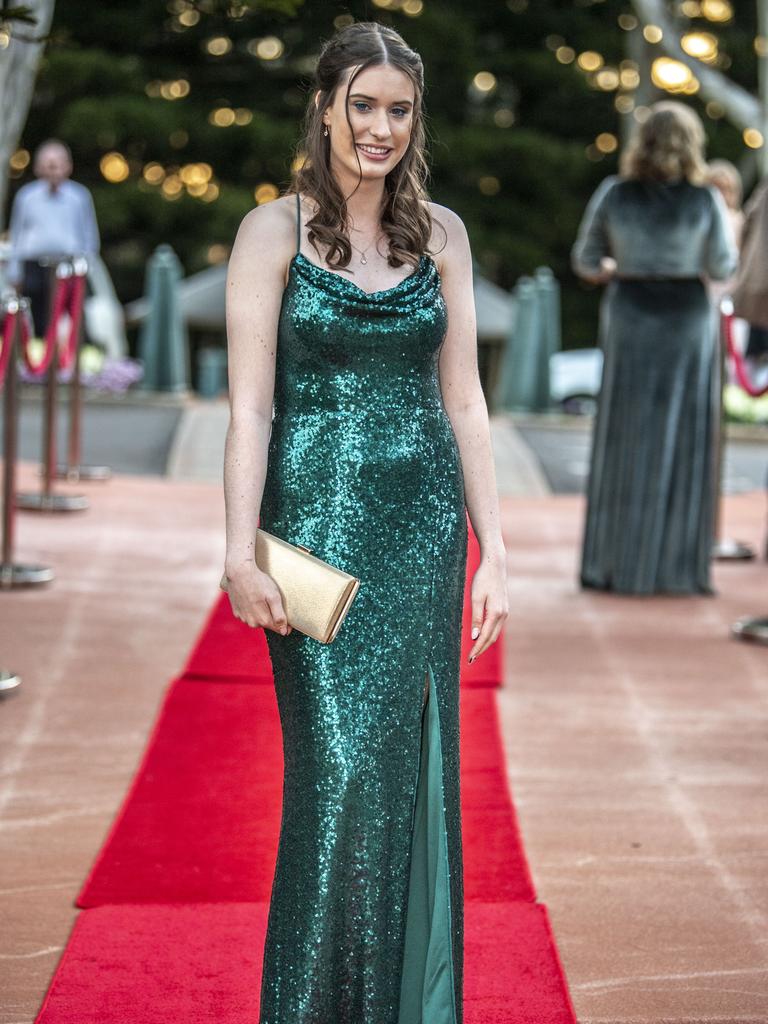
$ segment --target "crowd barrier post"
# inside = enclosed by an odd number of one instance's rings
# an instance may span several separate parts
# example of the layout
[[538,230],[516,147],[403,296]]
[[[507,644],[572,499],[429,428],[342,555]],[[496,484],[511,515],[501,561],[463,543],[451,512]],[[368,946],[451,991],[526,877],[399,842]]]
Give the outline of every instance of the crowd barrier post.
[[725,427],[726,420],[724,399],[727,376],[727,335],[728,325],[727,318],[733,314],[733,305],[730,299],[724,298],[720,305],[718,324],[719,328],[718,337],[720,358],[719,401],[716,406],[717,422],[715,426],[715,447],[716,469],[715,512],[712,557],[719,561],[745,561],[755,559],[756,553],[750,545],[721,535],[723,519],[722,515],[724,498],[723,489],[726,432]]
[[747,617],[737,620],[731,628],[732,635],[737,639],[762,645],[768,646],[768,616],[758,616],[756,617]]
[[73,259],[73,279],[77,284],[78,292],[70,310],[72,321],[71,329],[73,334],[69,348],[72,373],[69,383],[69,399],[68,403],[69,421],[68,450],[66,463],[56,464],[56,478],[76,482],[80,479],[102,481],[110,479],[111,473],[109,466],[81,466],[82,434],[82,406],[83,390],[81,381],[80,356],[84,338],[84,310],[88,265],[86,257],[78,256]]
[[[14,543],[15,489],[18,429],[18,370],[17,363],[28,312],[28,300],[14,296],[4,299],[0,304],[3,349],[0,354],[0,386],[3,390],[3,462],[2,485],[3,504],[2,523],[2,560],[0,564],[0,592],[7,591],[19,586],[28,586],[50,582],[54,577],[53,570],[44,566],[14,562],[13,551]],[[0,668],[0,698],[18,689],[22,678],[11,670]]]
[[42,490],[38,493],[25,492],[16,495],[16,507],[29,511],[62,512],[82,511],[89,507],[88,499],[83,495],[59,494],[53,493],[53,481],[56,476],[57,464],[56,450],[58,369],[60,365],[60,355],[58,339],[59,320],[68,300],[61,297],[71,285],[74,271],[72,259],[57,257],[48,261],[50,284],[49,320],[46,333],[47,339],[52,339],[53,353],[47,368],[46,392],[43,429],[42,473],[43,479]]

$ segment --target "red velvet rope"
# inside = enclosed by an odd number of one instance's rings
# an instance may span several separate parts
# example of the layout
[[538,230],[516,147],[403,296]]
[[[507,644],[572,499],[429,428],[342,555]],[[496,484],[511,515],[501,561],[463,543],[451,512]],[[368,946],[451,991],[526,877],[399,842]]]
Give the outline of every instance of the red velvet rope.
[[4,317],[2,333],[2,348],[0,352],[0,388],[2,388],[9,364],[12,345],[17,322],[20,317],[22,345],[28,336],[28,325],[22,310],[18,308],[14,311],[8,311]]
[[70,316],[71,324],[69,335],[66,345],[61,348],[59,355],[59,365],[61,369],[68,370],[73,364],[76,357],[80,325],[83,313],[86,279],[86,275],[75,275],[71,280],[71,286],[68,298],[68,311]]
[[768,384],[761,388],[756,387],[750,379],[742,355],[735,344],[733,336],[733,322],[734,318],[732,314],[722,313],[723,327],[728,354],[733,361],[736,378],[740,386],[752,397],[757,398],[768,393]]
[[29,371],[36,376],[42,376],[48,369],[56,351],[58,326],[62,314],[69,303],[73,283],[71,278],[58,278],[53,303],[53,311],[45,335],[45,349],[43,357],[39,363],[34,363],[31,359],[26,338],[21,347],[24,360]]

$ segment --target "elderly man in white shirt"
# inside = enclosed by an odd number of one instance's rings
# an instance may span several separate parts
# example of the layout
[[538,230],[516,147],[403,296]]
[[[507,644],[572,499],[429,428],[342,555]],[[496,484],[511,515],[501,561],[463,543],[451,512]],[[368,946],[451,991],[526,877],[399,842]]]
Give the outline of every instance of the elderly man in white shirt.
[[17,290],[30,297],[35,331],[40,337],[44,332],[48,315],[48,269],[40,261],[63,255],[91,255],[99,252],[100,243],[98,227],[91,193],[84,185],[70,180],[72,161],[70,149],[61,140],[49,139],[36,149],[33,168],[38,180],[24,185],[16,193],[12,206],[9,229],[11,248],[8,277]]

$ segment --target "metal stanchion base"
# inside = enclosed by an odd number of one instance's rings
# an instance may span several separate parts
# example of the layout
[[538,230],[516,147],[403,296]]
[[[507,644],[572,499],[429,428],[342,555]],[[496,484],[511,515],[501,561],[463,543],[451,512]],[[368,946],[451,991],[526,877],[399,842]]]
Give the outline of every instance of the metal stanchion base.
[[87,510],[90,506],[88,498],[83,495],[64,495],[58,494],[50,495],[34,493],[17,493],[15,500],[15,508],[33,511],[64,512]]
[[[89,466],[69,467],[65,465],[57,465],[55,476],[58,479],[65,479],[71,482],[77,482],[81,480],[88,480],[101,481],[110,479],[112,474],[109,466]],[[43,475],[42,467],[39,475]]]
[[731,628],[732,635],[738,639],[764,645],[768,645],[768,616],[761,617],[748,617],[738,620]]
[[712,554],[713,559],[720,561],[736,561],[751,560],[756,557],[755,551],[748,545],[741,542],[730,539],[725,539],[717,542],[713,545]]
[[13,673],[6,670],[0,670],[0,695],[15,690],[21,683],[21,677]]
[[11,589],[18,586],[31,586],[51,582],[55,577],[54,571],[49,567],[33,564],[7,563],[0,563],[0,589]]

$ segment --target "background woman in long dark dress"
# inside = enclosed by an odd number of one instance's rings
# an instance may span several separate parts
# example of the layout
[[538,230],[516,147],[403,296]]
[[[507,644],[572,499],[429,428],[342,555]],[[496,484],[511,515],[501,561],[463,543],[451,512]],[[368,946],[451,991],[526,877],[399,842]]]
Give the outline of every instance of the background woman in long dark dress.
[[604,353],[603,379],[594,432],[581,569],[582,586],[628,593],[711,593],[710,569],[714,508],[714,428],[718,386],[717,321],[704,278],[724,279],[734,271],[738,255],[721,195],[706,183],[703,125],[695,113],[680,102],[666,101],[655,104],[648,119],[640,125],[622,157],[620,176],[607,177],[589,201],[572,253],[573,270],[588,281],[607,284],[601,307],[600,338]]

